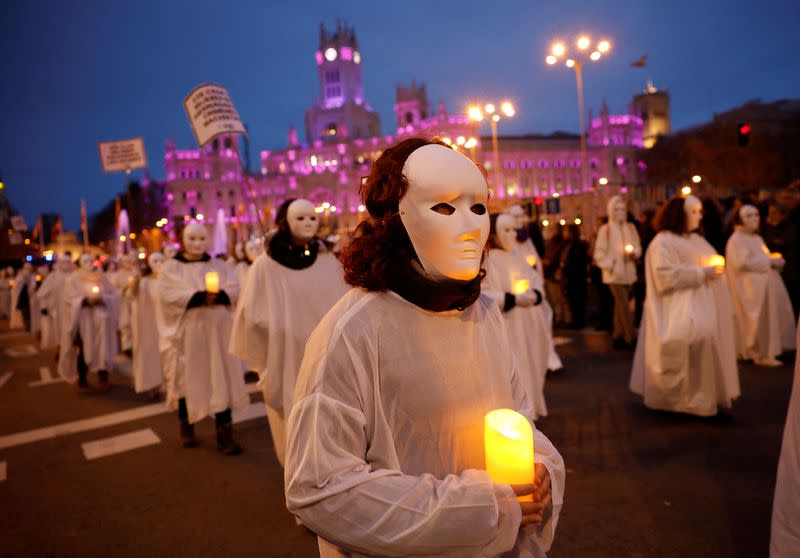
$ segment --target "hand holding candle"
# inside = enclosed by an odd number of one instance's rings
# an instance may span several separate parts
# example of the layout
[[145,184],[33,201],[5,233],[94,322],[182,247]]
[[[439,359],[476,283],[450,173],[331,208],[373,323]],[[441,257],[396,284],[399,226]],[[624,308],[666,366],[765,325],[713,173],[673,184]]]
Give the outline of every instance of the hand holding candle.
[[218,272],[212,272],[214,271],[205,273],[206,291],[211,294],[215,294],[219,293],[219,276]]
[[[485,453],[486,469],[493,481],[498,484],[522,485],[534,483],[534,452],[533,431],[530,423],[526,417],[510,409],[498,409],[489,412],[485,417],[484,431],[485,435]],[[532,495],[521,496],[519,501],[532,501]]]
[[631,255],[633,254],[635,249],[633,245],[634,244],[628,243],[624,245],[624,250],[627,255]]
[[535,267],[537,262],[536,256],[535,256],[531,254],[531,255],[526,256],[526,260],[529,266],[531,267]]
[[530,282],[525,279],[519,279],[514,281],[513,290],[514,290],[514,294],[518,295],[523,293],[530,289]]
[[709,266],[720,268],[724,268],[726,263],[724,257],[718,254],[714,254],[716,255],[711,256],[709,262]]

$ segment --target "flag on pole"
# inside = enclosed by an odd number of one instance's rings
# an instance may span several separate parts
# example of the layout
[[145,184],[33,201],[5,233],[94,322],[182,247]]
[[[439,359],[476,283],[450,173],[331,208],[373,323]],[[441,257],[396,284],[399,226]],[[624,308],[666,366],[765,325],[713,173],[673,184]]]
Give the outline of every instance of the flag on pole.
[[644,55],[638,59],[630,64],[631,67],[642,68],[646,67],[648,55]]
[[88,250],[89,246],[88,229],[87,215],[86,208],[86,204],[85,199],[81,199],[81,227],[83,235],[83,241],[84,249]]
[[61,217],[59,216],[51,230],[51,238],[53,239],[57,238],[57,235],[61,234],[62,230],[63,230],[63,226]]
[[41,213],[38,218],[35,226],[32,232],[31,237],[35,244],[38,236],[38,245],[43,246],[44,244],[42,236],[42,218]]

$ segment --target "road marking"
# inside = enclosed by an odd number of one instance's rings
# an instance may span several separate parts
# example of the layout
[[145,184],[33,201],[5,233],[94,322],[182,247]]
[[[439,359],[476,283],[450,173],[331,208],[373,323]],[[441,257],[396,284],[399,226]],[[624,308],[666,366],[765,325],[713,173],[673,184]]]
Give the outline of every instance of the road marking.
[[[86,419],[78,420],[60,424],[7,435],[0,437],[0,450],[8,448],[79,433],[142,419],[170,412],[162,401],[161,402]],[[265,407],[263,402],[257,401],[241,412],[234,412],[235,422],[240,422],[261,416],[254,407],[260,407],[261,414],[265,414]],[[256,384],[250,384],[245,386],[248,393],[260,391]]]
[[40,374],[40,380],[28,383],[29,387],[37,387],[51,384],[56,383],[60,383],[66,381],[60,377],[53,378],[52,374],[49,367],[43,366],[39,368]]
[[0,463],[0,482],[6,481],[7,477],[7,462],[3,461],[1,462]]
[[120,435],[81,444],[84,455],[87,460],[92,460],[125,452],[160,443],[160,440],[153,430],[148,428]]
[[1,388],[6,384],[13,374],[13,372],[7,372],[1,376],[0,377],[0,388]]
[[31,356],[38,354],[38,350],[35,346],[31,344],[27,344],[19,347],[12,347],[5,349],[5,352],[9,357],[16,358]]

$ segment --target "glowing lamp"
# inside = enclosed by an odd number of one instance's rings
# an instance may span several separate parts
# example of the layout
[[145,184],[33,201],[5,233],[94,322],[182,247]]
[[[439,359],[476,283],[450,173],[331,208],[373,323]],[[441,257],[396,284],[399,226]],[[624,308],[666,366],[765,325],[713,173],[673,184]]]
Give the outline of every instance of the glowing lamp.
[[604,186],[608,184],[608,179],[604,177],[601,177],[598,181],[599,184]]
[[557,58],[556,57],[552,55],[548,55],[545,60],[548,65],[553,65],[557,62]]
[[206,291],[209,293],[219,293],[219,276],[218,272],[206,272],[205,277]]
[[771,259],[782,259],[783,257],[781,253],[777,252],[772,252],[768,254]]
[[624,250],[626,254],[633,254],[634,252],[634,247],[631,243],[627,243],[624,247]]
[[92,287],[91,291],[93,295],[98,295],[100,292],[100,288],[96,285]]
[[38,274],[35,276],[35,280],[38,282],[41,282],[43,278],[42,275]]
[[681,195],[684,197],[688,197],[692,192],[692,191],[691,187],[687,186],[685,186],[681,188]]
[[[534,482],[534,450],[533,431],[530,423],[525,416],[510,409],[497,409],[486,414],[484,424],[485,459],[487,471],[494,483],[503,484],[530,484]],[[532,495],[520,497],[520,501],[532,501]]]
[[724,267],[726,262],[724,257],[718,254],[714,254],[716,255],[711,256],[709,260],[709,266],[718,267]]
[[585,50],[589,47],[590,41],[589,37],[583,36],[578,39],[577,43],[577,47],[581,50]]
[[692,177],[692,182],[696,184],[701,182],[702,178],[700,175],[695,175],[693,176]]
[[600,59],[601,58],[601,54],[599,51],[595,51],[591,53],[590,58],[592,61],[596,61]]
[[573,59],[567,59],[565,63],[568,68],[573,68],[575,65],[575,60]]
[[558,57],[563,56],[566,51],[566,49],[563,43],[557,43],[552,46],[552,47],[551,51],[554,56]]
[[525,279],[519,279],[514,281],[514,287],[513,285],[514,294],[518,295],[523,293],[530,289],[530,282]]
[[529,266],[533,267],[536,265],[537,261],[536,256],[535,256],[531,254],[531,255],[526,256],[526,260]]
[[14,287],[15,283],[15,281],[14,279],[10,279],[8,283],[9,285],[9,287]]

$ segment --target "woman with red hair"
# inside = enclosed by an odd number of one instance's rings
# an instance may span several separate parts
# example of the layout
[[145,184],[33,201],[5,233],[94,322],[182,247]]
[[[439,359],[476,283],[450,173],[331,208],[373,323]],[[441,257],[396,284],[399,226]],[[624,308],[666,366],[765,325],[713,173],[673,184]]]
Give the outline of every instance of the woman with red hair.
[[[475,163],[440,142],[412,137],[387,150],[376,161],[361,193],[369,214],[342,255],[346,281],[353,287],[328,313],[310,337],[302,363],[289,420],[285,476],[287,507],[319,536],[320,556],[499,556],[543,556],[554,537],[564,490],[564,465],[560,455],[542,433],[535,430],[535,474],[529,485],[494,484],[485,469],[483,434],[485,413],[497,408],[512,408],[531,418],[533,413],[517,373],[499,307],[480,293],[483,252],[489,230],[487,182]],[[531,494],[532,500],[520,503],[516,496]]]

